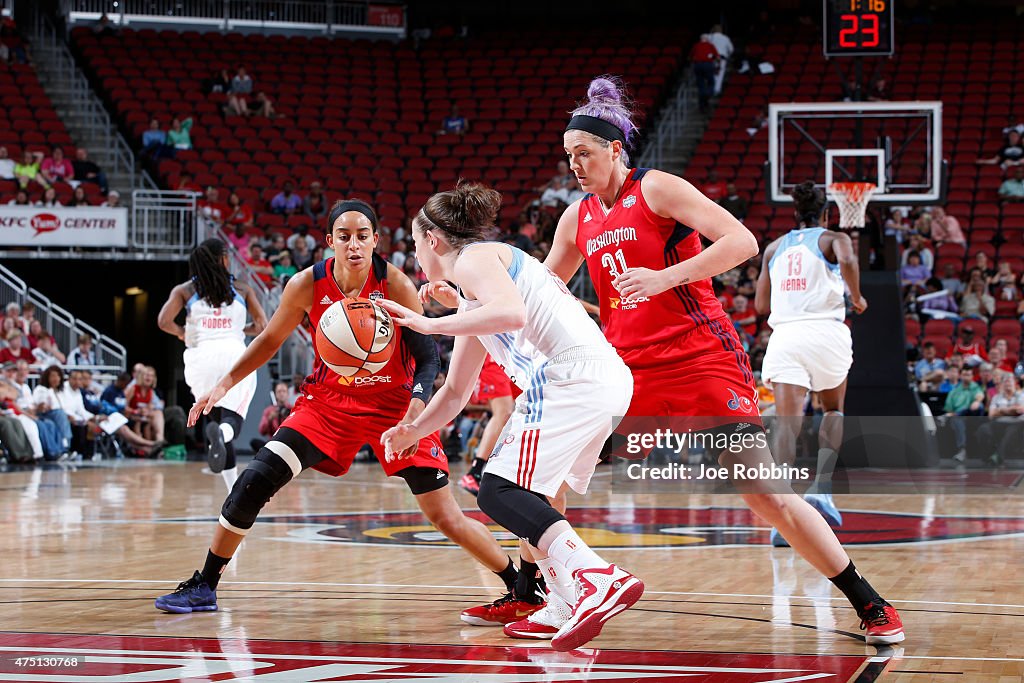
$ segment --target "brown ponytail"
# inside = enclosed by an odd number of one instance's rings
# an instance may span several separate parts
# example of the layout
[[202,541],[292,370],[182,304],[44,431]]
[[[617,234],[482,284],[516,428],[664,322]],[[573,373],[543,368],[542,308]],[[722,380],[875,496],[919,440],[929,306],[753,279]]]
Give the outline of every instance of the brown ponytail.
[[458,247],[474,242],[490,239],[497,231],[495,225],[502,200],[501,194],[495,190],[478,183],[468,183],[460,180],[453,190],[437,193],[429,199],[414,220],[414,228],[421,231],[434,230],[442,232],[451,245]]

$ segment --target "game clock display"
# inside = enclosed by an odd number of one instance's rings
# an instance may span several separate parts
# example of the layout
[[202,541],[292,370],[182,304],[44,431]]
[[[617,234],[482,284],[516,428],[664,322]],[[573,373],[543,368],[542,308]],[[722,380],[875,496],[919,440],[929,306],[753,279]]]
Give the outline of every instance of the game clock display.
[[893,0],[824,0],[823,41],[825,57],[852,56],[892,56],[894,47],[893,34]]

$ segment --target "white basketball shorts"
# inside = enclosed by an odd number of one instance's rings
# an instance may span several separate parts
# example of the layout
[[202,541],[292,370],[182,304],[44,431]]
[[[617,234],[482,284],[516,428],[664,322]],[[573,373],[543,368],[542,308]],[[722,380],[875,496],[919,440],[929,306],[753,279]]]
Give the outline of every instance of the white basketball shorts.
[[762,380],[766,383],[783,383],[804,387],[816,392],[835,388],[845,381],[853,360],[851,331],[844,323],[834,320],[789,321],[773,329],[764,358],[762,368]]

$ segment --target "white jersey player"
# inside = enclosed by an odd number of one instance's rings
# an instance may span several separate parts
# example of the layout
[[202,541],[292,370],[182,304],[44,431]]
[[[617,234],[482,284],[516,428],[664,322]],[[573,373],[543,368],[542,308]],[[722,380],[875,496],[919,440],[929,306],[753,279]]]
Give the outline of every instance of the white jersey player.
[[[632,374],[560,279],[536,259],[507,244],[484,242],[502,203],[499,193],[479,185],[459,185],[455,190],[434,195],[412,221],[417,258],[431,282],[451,281],[460,290],[457,298],[450,287],[428,286],[430,295],[459,312],[443,318],[427,318],[389,301],[382,302],[398,323],[424,333],[456,336],[455,347],[446,381],[422,414],[410,423],[396,426],[382,436],[387,458],[396,457],[419,438],[447,424],[467,404],[488,351],[523,392],[483,473],[477,504],[492,519],[531,544],[533,553],[551,589],[547,608],[552,617],[535,623],[537,637],[551,638],[555,650],[573,650],[598,635],[604,621],[635,603],[644,590],[641,580],[601,558],[581,540],[566,519],[547,500],[568,488],[585,493],[604,443],[613,431],[613,419],[626,413],[632,393]],[[572,588],[570,573],[581,587],[579,594]]]
[[[762,367],[762,379],[774,388],[778,420],[776,441],[772,450],[781,461],[792,464],[795,459],[796,435],[809,391],[817,392],[824,409],[819,435],[818,465],[815,483],[806,499],[833,525],[841,525],[841,516],[831,499],[830,479],[842,438],[842,421],[847,375],[853,359],[851,333],[845,322],[844,288],[849,287],[853,310],[861,314],[868,304],[861,294],[858,262],[848,235],[823,229],[825,196],[810,180],[795,187],[793,194],[796,217],[801,227],[772,242],[765,250],[754,304],[759,314],[770,313],[768,320],[772,330]],[[786,546],[785,540],[773,529],[772,543]]]
[[[191,279],[175,287],[160,312],[158,320],[161,329],[185,342],[184,362],[186,382],[197,399],[211,390],[228,368],[232,367],[246,349],[245,335],[257,335],[266,325],[266,315],[252,290],[235,284],[227,268],[226,247],[222,241],[211,238],[194,249],[189,262]],[[239,433],[250,403],[256,391],[256,374],[251,374],[231,390],[217,405],[218,409],[204,431],[208,446],[208,461],[212,471],[221,472],[230,492],[237,472],[232,441]],[[185,326],[181,326],[174,321],[182,309],[186,311]],[[253,321],[247,324],[249,314]]]

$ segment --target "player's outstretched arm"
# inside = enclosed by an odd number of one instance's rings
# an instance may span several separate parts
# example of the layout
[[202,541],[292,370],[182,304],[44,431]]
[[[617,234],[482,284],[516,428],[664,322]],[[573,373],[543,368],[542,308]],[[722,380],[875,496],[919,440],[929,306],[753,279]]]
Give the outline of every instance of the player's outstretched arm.
[[777,250],[779,241],[778,239],[768,245],[762,256],[761,268],[756,285],[754,304],[755,309],[758,315],[765,316],[770,314],[771,308],[771,287],[769,267],[770,261]]
[[651,171],[644,176],[641,186],[644,198],[652,211],[661,217],[670,218],[693,229],[712,242],[711,246],[692,258],[662,270],[652,270],[644,268],[629,268],[612,283],[623,297],[653,296],[679,285],[701,280],[721,274],[741,264],[758,253],[758,243],[752,233],[729,212],[705,196],[690,183],[677,176],[658,171]]
[[547,267],[566,283],[571,280],[583,262],[584,258],[576,244],[576,237],[578,228],[579,200],[567,207],[559,219],[549,253],[543,263]]
[[409,423],[397,425],[382,434],[381,442],[384,446],[386,460],[390,461],[410,455],[409,448],[421,438],[436,431],[453,420],[468,403],[484,363],[486,350],[476,337],[457,337],[446,381],[421,414]]
[[192,426],[198,421],[200,414],[209,414],[218,401],[236,384],[271,359],[288,337],[301,323],[310,305],[313,282],[312,269],[306,269],[289,280],[282,294],[280,304],[262,332],[251,342],[236,363],[221,379],[210,392],[199,398],[188,414],[188,426]]
[[172,289],[167,300],[163,305],[158,315],[158,325],[161,330],[183,341],[185,332],[184,327],[176,323],[175,319],[185,305],[187,300],[187,284],[179,284]]

